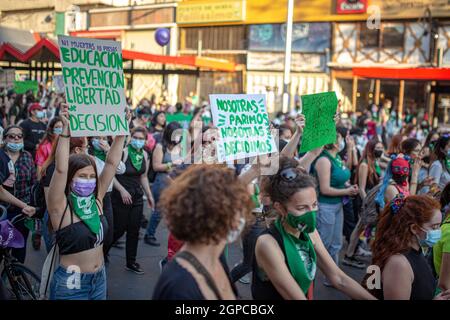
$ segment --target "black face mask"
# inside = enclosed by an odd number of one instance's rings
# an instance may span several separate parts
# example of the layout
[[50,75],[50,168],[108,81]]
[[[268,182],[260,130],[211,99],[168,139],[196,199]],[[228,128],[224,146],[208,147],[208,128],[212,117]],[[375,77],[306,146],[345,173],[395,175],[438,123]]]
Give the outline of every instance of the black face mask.
[[407,181],[408,181],[408,175],[393,175],[392,178],[396,183],[397,184],[403,186],[405,186]]
[[382,150],[374,150],[374,154],[375,158],[380,158],[382,156],[383,152]]

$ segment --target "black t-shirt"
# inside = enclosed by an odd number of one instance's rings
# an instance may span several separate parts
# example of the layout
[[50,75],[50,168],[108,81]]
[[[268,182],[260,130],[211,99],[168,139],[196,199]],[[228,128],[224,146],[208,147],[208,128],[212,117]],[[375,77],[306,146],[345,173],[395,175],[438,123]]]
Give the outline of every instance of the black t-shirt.
[[5,180],[6,181],[10,174],[8,164],[10,160],[9,156],[7,155],[3,149],[0,149],[0,184],[3,184]]
[[[172,259],[164,268],[162,273],[155,287],[152,300],[205,300],[205,298],[201,292],[196,281],[190,273],[190,272],[185,269],[177,263],[175,259]],[[220,261],[230,281],[230,283],[235,294],[237,297],[237,291],[229,276],[229,271],[224,254],[222,254]]]
[[23,128],[24,136],[24,150],[31,152],[34,158],[36,147],[40,142],[46,131],[46,125],[42,122],[35,122],[30,119],[24,121],[19,125]]

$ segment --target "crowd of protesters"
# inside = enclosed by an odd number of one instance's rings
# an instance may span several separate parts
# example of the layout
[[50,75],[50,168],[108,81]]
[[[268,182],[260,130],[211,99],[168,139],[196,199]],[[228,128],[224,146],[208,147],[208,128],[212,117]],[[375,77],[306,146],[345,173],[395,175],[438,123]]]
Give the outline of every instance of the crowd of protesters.
[[[336,115],[336,141],[304,154],[299,152],[303,130],[307,124],[298,107],[288,114],[278,113],[270,125],[279,147],[279,152],[260,158],[219,164],[215,153],[218,135],[212,121],[208,102],[191,95],[184,101],[173,106],[154,96],[126,109],[131,135],[111,137],[71,137],[68,110],[64,97],[40,86],[37,93],[16,94],[12,89],[3,93],[0,102],[2,145],[0,152],[0,200],[7,211],[6,219],[22,216],[27,217],[14,225],[26,241],[30,236],[34,250],[41,250],[41,237],[53,268],[44,265],[42,274],[49,284],[46,297],[54,300],[83,299],[101,300],[107,298],[108,255],[111,247],[120,245],[125,234],[126,258],[125,269],[136,274],[145,274],[139,263],[138,249],[141,227],[145,227],[144,243],[154,247],[167,244],[167,256],[160,261],[161,274],[148,274],[144,276],[159,278],[152,299],[235,299],[240,297],[235,281],[250,285],[253,299],[313,299],[313,288],[319,282],[337,289],[354,299],[450,300],[450,135],[430,126],[425,116],[400,115],[388,99],[381,106],[371,105],[364,112]],[[375,288],[370,285],[370,273],[363,279],[353,279],[340,269],[341,265],[362,269],[370,265],[379,266],[381,285]],[[242,262],[230,269],[224,252],[227,245],[237,241],[242,243]],[[81,281],[78,288],[67,288],[70,266],[77,266]],[[161,221],[166,223],[169,231],[168,239],[156,239],[156,231]],[[26,263],[26,242],[24,247],[11,250],[11,254],[21,263]],[[8,298],[7,285],[0,283],[0,297]],[[189,116],[189,122],[172,120],[176,114]],[[39,202],[35,194],[43,189],[43,201]],[[144,218],[147,206],[152,211],[148,218]]]

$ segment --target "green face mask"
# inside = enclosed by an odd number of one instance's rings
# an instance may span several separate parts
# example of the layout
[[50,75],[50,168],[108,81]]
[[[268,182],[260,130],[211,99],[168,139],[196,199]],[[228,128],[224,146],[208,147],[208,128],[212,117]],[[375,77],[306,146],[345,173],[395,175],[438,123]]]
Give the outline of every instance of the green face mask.
[[317,211],[310,211],[300,216],[296,216],[289,212],[288,213],[286,220],[288,224],[292,227],[297,229],[302,232],[311,233],[315,231],[316,229],[316,217]]

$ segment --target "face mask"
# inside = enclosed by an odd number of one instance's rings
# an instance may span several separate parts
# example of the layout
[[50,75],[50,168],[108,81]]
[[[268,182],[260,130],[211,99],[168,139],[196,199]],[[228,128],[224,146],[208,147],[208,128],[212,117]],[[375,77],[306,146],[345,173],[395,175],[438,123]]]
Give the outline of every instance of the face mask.
[[374,150],[374,154],[375,158],[380,158],[382,156],[383,152],[382,150]]
[[36,116],[39,120],[40,119],[44,118],[45,114],[44,111],[38,111],[36,112]]
[[339,152],[343,151],[345,147],[345,143],[342,139],[339,143]]
[[54,128],[53,130],[53,134],[58,135],[62,134],[63,130],[63,128]]
[[426,238],[424,239],[420,239],[418,238],[420,246],[425,247],[433,247],[441,238],[441,229],[431,230],[429,230],[427,231],[421,228],[424,231],[426,231]]
[[245,226],[245,220],[244,218],[240,218],[238,228],[234,230],[230,230],[227,236],[227,243],[232,243],[236,241],[242,232]]
[[6,146],[10,151],[14,152],[18,152],[22,150],[24,146],[24,144],[22,143],[14,143],[8,142],[6,145]]
[[143,140],[136,139],[132,138],[130,143],[133,148],[138,150],[143,148],[145,144],[145,141]]
[[94,191],[96,187],[96,179],[75,178],[72,183],[72,191],[77,195],[82,197],[86,197],[91,195]]
[[92,139],[92,146],[93,146],[95,150],[99,151],[103,151],[101,147],[100,146],[100,140],[98,139]]
[[393,175],[392,178],[396,183],[397,184],[402,186],[406,186],[408,179],[408,175]]
[[301,232],[311,233],[315,231],[316,227],[316,218],[317,212],[315,211],[310,211],[300,216],[296,216],[291,213],[288,213],[286,220],[287,223],[292,227],[297,229]]

